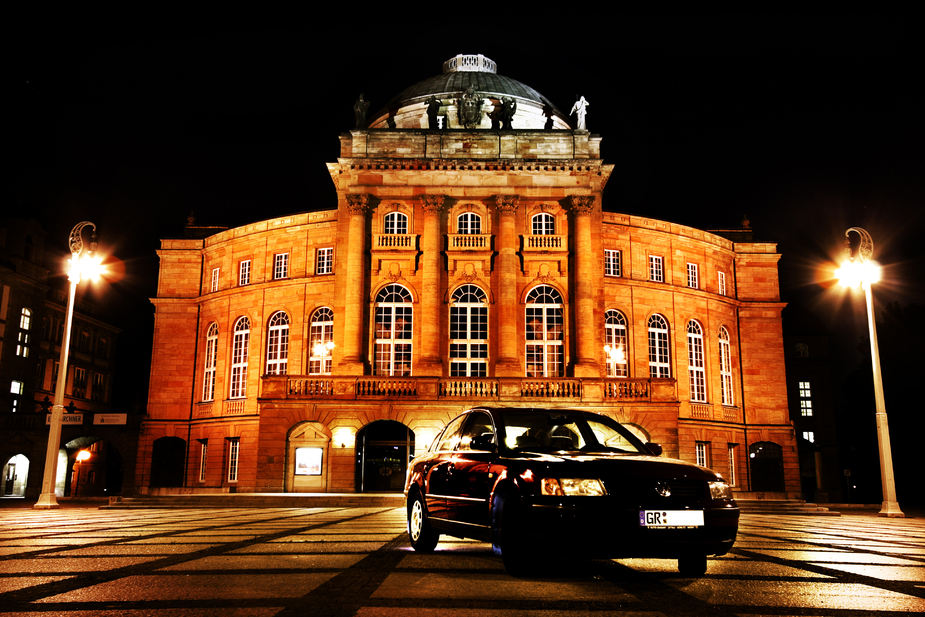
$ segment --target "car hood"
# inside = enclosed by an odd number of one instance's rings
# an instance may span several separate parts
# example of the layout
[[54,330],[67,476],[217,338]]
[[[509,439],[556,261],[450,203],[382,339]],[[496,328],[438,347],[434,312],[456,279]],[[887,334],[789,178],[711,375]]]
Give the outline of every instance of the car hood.
[[715,480],[720,476],[715,471],[680,460],[652,455],[600,452],[588,453],[578,452],[516,452],[503,457],[512,463],[526,467],[537,467],[560,471],[568,470],[576,472],[579,477],[598,474],[610,476],[614,474],[631,474],[637,477],[667,477],[697,479],[709,481]]

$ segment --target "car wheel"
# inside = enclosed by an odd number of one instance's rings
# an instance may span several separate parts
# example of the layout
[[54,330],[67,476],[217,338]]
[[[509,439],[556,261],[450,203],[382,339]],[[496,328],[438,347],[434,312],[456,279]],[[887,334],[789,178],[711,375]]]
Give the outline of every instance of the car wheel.
[[496,552],[500,551],[505,568],[508,573],[514,575],[520,575],[530,573],[537,563],[533,558],[533,551],[529,550],[528,540],[520,523],[520,515],[516,498],[507,494],[494,496],[492,503],[492,529],[493,547]]
[[678,570],[683,575],[697,577],[704,575],[707,569],[707,555],[700,553],[682,553],[678,559]]
[[422,552],[429,552],[433,551],[439,540],[439,534],[433,530],[427,516],[426,505],[420,493],[414,493],[410,499],[408,505],[408,531],[411,545],[415,551]]

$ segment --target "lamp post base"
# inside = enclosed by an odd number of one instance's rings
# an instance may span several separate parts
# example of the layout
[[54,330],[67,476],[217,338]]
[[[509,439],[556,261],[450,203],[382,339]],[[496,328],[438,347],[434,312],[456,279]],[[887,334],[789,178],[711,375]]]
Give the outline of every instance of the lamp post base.
[[32,506],[36,509],[55,509],[60,507],[58,502],[54,493],[42,493],[36,503]]
[[893,518],[904,518],[905,516],[899,506],[898,502],[892,501],[883,501],[881,509],[877,516]]

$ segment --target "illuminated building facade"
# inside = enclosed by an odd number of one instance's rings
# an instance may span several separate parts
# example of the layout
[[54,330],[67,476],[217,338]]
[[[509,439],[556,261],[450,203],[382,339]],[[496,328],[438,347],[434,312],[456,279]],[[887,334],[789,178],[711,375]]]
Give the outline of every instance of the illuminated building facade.
[[162,240],[148,413],[140,436],[136,486],[153,491],[162,487],[259,492],[400,491],[408,457],[425,448],[446,421],[464,409],[479,404],[581,408],[612,415],[673,455],[723,471],[739,490],[799,496],[799,477],[794,435],[788,416],[775,244],[744,242],[655,219],[603,211],[600,197],[614,166],[601,161],[601,137],[571,127],[566,116],[535,90],[497,73],[493,62],[481,56],[458,56],[444,63],[444,72],[402,91],[381,113],[341,137],[340,157],[328,167],[337,192],[336,208],[265,220],[204,236]]

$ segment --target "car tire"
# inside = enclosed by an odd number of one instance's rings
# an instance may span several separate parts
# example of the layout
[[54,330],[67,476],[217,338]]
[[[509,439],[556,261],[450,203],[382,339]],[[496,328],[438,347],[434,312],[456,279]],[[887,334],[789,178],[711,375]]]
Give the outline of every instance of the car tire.
[[500,551],[505,568],[508,573],[515,576],[531,573],[538,563],[534,558],[534,551],[530,550],[527,537],[524,531],[516,497],[507,493],[494,496],[492,503],[492,539],[495,552]]
[[678,570],[683,576],[699,577],[704,575],[707,569],[707,555],[700,553],[682,553],[678,559]]
[[416,492],[410,497],[407,508],[408,532],[411,545],[416,552],[432,552],[439,541],[439,533],[433,530],[428,518],[426,505],[420,493]]

